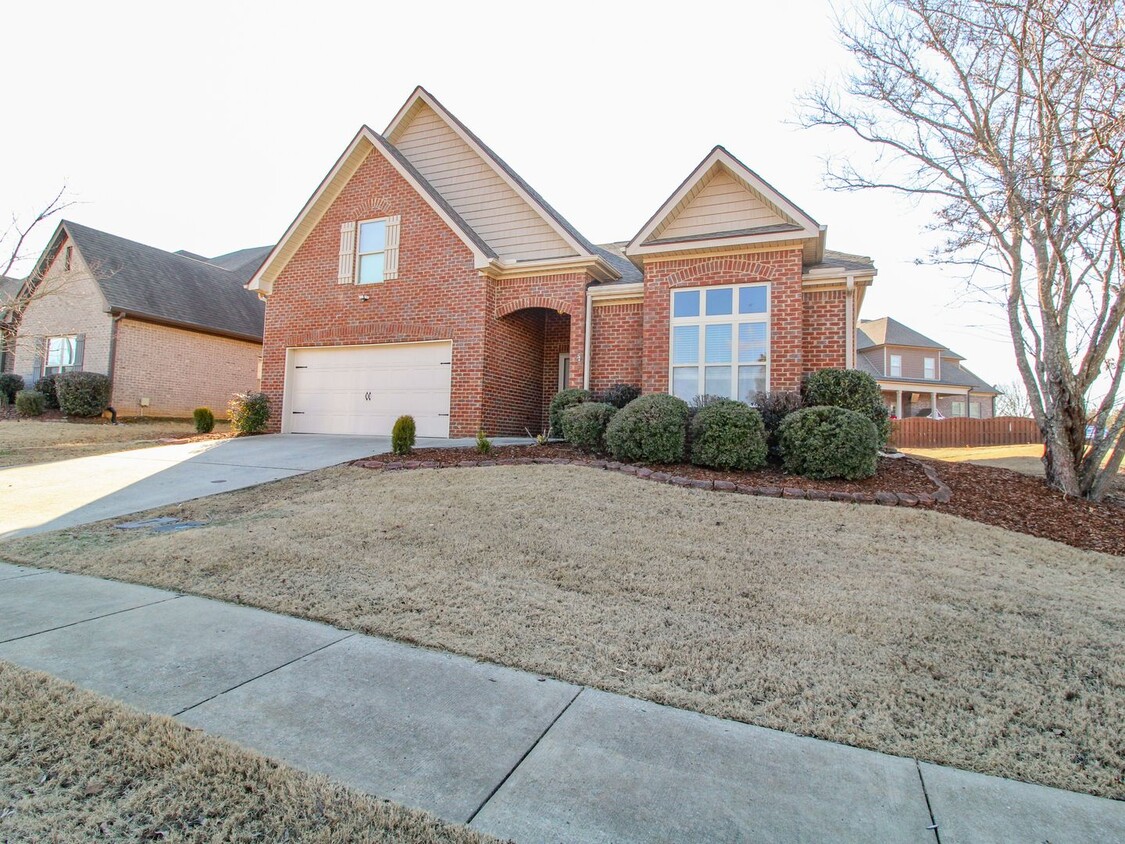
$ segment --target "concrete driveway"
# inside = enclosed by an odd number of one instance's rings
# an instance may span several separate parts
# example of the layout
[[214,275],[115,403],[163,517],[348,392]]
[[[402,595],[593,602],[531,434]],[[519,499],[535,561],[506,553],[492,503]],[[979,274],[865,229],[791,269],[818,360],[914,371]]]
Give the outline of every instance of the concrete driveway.
[[[268,435],[255,437],[176,444],[0,470],[0,539],[8,538],[78,525],[284,478],[366,456],[390,451],[390,438],[306,435]],[[456,444],[448,440],[419,440],[418,447]]]

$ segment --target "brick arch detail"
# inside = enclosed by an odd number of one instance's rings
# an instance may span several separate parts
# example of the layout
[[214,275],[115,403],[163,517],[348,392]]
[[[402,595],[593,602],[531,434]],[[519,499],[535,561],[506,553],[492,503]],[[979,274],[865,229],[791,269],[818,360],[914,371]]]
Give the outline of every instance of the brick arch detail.
[[690,285],[702,277],[718,273],[728,274],[733,273],[746,277],[746,281],[758,280],[771,281],[778,277],[781,268],[757,261],[740,258],[716,258],[706,261],[695,263],[676,272],[668,277],[668,286],[673,288]]
[[496,307],[496,318],[501,318],[521,310],[539,308],[550,309],[569,316],[573,316],[573,305],[559,299],[543,296],[525,296],[506,302],[498,303]]

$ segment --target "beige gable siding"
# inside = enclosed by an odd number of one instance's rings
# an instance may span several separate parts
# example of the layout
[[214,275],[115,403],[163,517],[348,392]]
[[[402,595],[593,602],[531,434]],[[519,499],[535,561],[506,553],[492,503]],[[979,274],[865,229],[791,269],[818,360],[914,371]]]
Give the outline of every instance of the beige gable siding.
[[576,255],[575,251],[499,175],[428,106],[422,106],[413,116],[408,125],[396,132],[395,145],[463,218],[504,260],[529,260]]
[[710,179],[702,181],[673,211],[663,226],[654,233],[653,239],[706,235],[781,224],[789,222],[724,169],[718,168]]

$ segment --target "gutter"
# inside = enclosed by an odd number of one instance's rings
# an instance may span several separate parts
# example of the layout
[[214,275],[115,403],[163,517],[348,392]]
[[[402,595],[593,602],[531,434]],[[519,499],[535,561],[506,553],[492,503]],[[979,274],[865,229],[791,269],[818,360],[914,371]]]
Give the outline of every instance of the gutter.
[[115,387],[115,376],[117,343],[119,322],[127,316],[126,312],[122,311],[112,315],[111,334],[109,346],[108,376],[111,383],[110,400],[110,404],[114,405],[113,394]]
[[593,300],[591,288],[587,287],[586,291],[584,337],[583,368],[583,388],[589,391],[591,382],[590,367],[590,359],[592,347],[592,324]]
[[850,273],[846,277],[846,336],[845,369],[855,369],[855,346],[856,336],[855,315],[855,275]]

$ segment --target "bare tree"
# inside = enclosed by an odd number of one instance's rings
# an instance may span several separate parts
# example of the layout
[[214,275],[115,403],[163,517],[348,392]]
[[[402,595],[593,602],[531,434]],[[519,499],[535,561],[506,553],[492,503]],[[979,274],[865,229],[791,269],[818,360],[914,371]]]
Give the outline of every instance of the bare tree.
[[1032,417],[1031,405],[1025,388],[1022,382],[1018,380],[1013,380],[998,387],[999,392],[996,399],[996,415],[1026,418]]
[[[1048,483],[1068,494],[1100,499],[1125,455],[1125,417],[1117,401],[1125,364],[1123,261],[1125,254],[1125,4],[1120,0],[876,0],[839,25],[840,37],[856,62],[841,88],[826,84],[805,96],[805,124],[841,128],[869,143],[877,153],[869,165],[829,166],[829,184],[844,190],[889,189],[934,203],[934,228],[945,236],[931,259],[964,267],[971,283],[998,291],[1006,309],[1017,362],[1033,415],[1043,435]],[[1117,423],[1087,435],[1087,422],[1113,416]]]

